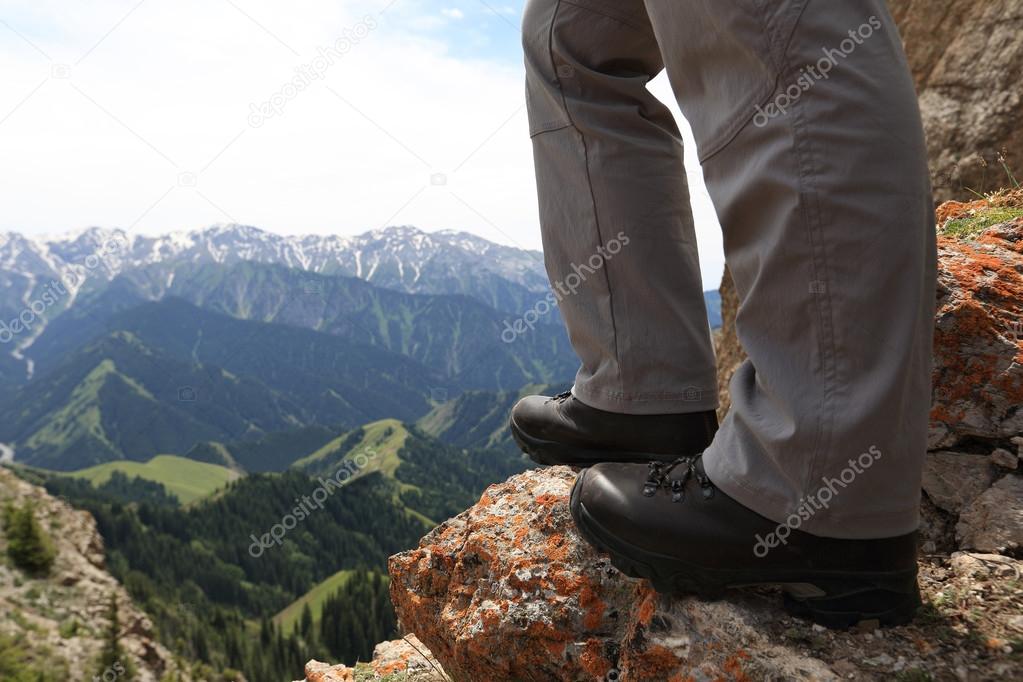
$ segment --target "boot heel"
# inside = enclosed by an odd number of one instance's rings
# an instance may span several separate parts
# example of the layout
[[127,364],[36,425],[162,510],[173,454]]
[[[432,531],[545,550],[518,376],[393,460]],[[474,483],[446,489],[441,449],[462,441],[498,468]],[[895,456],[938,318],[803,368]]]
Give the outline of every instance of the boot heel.
[[791,614],[833,629],[846,629],[864,621],[876,621],[883,626],[896,626],[910,623],[922,602],[914,571],[912,578],[889,578],[876,581],[855,580],[815,582],[813,590],[807,591],[804,586],[794,589],[785,588],[784,607]]

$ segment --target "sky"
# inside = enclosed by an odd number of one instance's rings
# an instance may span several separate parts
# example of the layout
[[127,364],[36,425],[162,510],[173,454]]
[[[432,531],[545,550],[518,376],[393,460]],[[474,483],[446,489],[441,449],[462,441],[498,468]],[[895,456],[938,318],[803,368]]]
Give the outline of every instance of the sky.
[[[425,230],[460,229],[503,244],[540,249],[533,165],[523,98],[523,73],[519,29],[524,0],[181,0],[0,0],[0,160],[0,230],[35,235],[61,234],[93,226],[116,227],[147,234],[196,229],[217,223],[241,223],[284,234],[355,234],[391,225],[414,225]],[[688,163],[706,289],[717,288],[723,263],[720,231],[697,166]],[[687,159],[695,159],[691,140],[662,75],[650,87],[673,108],[687,136]]]

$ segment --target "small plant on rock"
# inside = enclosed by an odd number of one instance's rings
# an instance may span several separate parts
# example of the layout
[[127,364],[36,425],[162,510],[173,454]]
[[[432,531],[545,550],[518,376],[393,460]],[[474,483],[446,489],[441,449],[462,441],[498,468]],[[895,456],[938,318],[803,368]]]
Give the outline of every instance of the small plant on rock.
[[4,531],[7,537],[7,555],[17,567],[31,575],[44,575],[48,574],[55,560],[56,552],[49,536],[41,527],[36,519],[34,506],[30,502],[21,507],[15,507],[9,503],[4,509],[2,516]]

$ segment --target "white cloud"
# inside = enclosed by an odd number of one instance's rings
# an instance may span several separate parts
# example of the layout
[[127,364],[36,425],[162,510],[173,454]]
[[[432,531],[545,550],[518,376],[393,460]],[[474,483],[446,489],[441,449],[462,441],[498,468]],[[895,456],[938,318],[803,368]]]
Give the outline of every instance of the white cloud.
[[[355,233],[389,224],[415,224],[425,229],[460,228],[503,243],[540,248],[535,193],[519,59],[454,57],[446,43],[413,28],[429,18],[419,3],[416,16],[400,15],[404,2],[297,0],[286,4],[265,0],[95,0],[85,5],[47,0],[6,0],[0,28],[0,69],[6,76],[0,94],[0,189],[3,207],[0,230],[55,232],[92,225],[119,226],[149,233],[192,228],[215,222],[237,221],[284,233],[319,232]],[[716,286],[720,258],[716,226],[700,228],[701,242],[708,243],[704,279]],[[281,111],[258,127],[248,125],[252,105],[288,94]],[[310,79],[320,52],[347,36],[349,47],[316,79]],[[302,69],[312,85],[294,93],[284,88]],[[441,173],[446,184],[430,182]]]
[[449,18],[459,20],[466,18],[464,14],[461,9],[455,8],[445,8],[441,10],[442,15]]

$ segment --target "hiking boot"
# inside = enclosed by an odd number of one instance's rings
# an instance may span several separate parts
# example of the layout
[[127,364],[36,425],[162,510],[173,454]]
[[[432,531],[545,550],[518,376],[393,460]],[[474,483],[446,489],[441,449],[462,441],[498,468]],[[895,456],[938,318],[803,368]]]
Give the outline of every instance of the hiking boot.
[[529,396],[519,401],[511,411],[510,428],[516,442],[535,462],[546,465],[562,464],[583,467],[602,462],[648,462],[652,459],[674,460],[680,456],[699,454],[711,443],[718,426],[715,411],[656,415],[632,415],[607,412],[587,406],[567,392],[554,397]]
[[909,623],[921,602],[917,584],[916,533],[881,539],[859,540],[822,538],[775,523],[738,503],[712,484],[699,457],[686,457],[670,463],[630,464],[599,464],[580,473],[572,491],[570,507],[579,531],[590,544],[610,555],[613,565],[628,576],[648,579],[659,593],[694,593],[715,599],[727,588],[763,584],[782,585],[786,611],[831,628],[845,628],[873,619],[883,626]]

